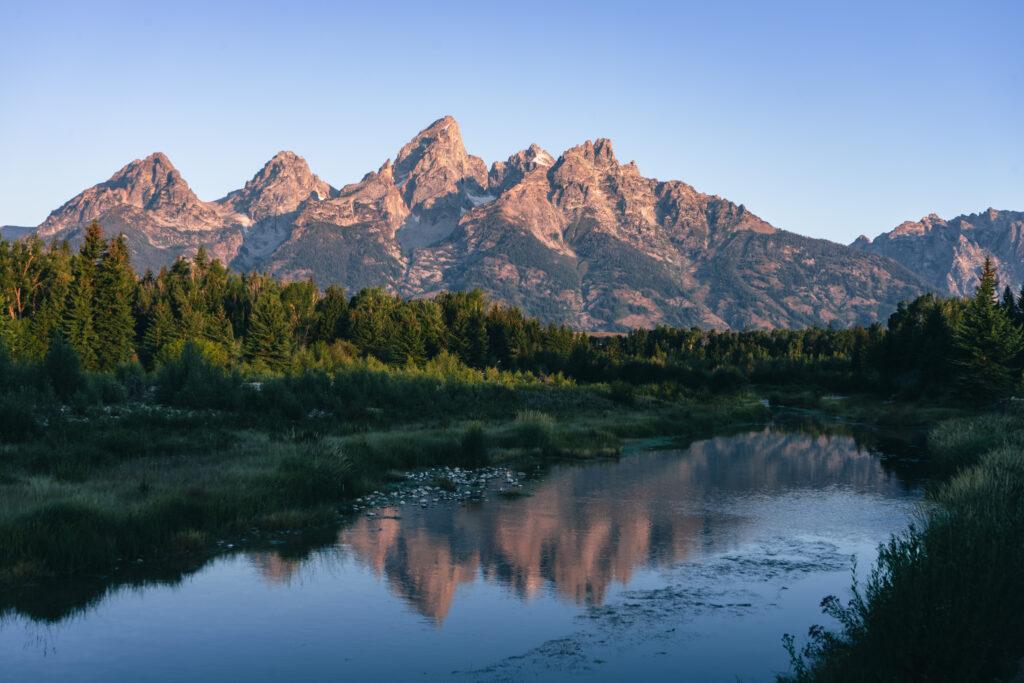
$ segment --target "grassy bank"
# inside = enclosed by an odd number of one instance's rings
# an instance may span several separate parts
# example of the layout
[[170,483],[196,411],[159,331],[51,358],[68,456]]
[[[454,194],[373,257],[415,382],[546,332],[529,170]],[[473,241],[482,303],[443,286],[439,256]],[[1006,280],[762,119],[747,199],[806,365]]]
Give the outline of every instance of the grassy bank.
[[889,681],[922,680],[988,681],[1012,678],[1024,653],[1024,582],[1019,571],[1024,564],[1024,412],[1012,407],[998,413],[955,418],[939,423],[929,434],[928,453],[948,477],[929,493],[935,503],[922,525],[888,541],[866,581],[845,605],[832,596],[822,603],[825,613],[839,621],[839,631],[811,628],[807,644],[798,649],[794,639],[786,637],[794,662],[794,673],[782,680],[805,681]]
[[260,530],[292,528],[333,520],[345,502],[388,483],[400,470],[441,465],[480,466],[495,463],[539,463],[616,454],[625,438],[669,434],[692,438],[734,425],[762,422],[767,414],[753,395],[696,396],[658,388],[631,390],[628,395],[605,385],[576,386],[568,382],[475,371],[466,368],[389,370],[369,365],[332,373],[252,381],[194,362],[186,367],[170,367],[157,376],[85,377],[72,397],[61,400],[49,386],[24,378],[21,391],[7,395],[7,419],[0,426],[0,581],[10,587],[47,576],[105,572],[143,560],[188,554],[211,547],[218,539]]

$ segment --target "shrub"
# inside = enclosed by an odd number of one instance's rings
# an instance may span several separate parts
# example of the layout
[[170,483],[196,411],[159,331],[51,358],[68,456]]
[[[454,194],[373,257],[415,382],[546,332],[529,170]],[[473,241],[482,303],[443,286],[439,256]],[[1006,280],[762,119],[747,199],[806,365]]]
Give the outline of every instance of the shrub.
[[733,366],[718,367],[712,372],[710,380],[710,389],[716,393],[732,393],[744,387],[747,383],[747,378],[739,369]]
[[0,395],[0,442],[23,442],[43,434],[43,428],[33,411],[34,397],[25,392]]
[[146,374],[144,368],[137,362],[119,365],[116,369],[115,374],[116,379],[122,386],[128,399],[139,400],[144,397],[147,387]]
[[636,391],[632,384],[621,381],[616,381],[611,383],[609,390],[609,398],[613,401],[620,404],[630,406],[635,403],[636,395]]
[[48,382],[58,397],[66,400],[85,387],[86,381],[76,352],[61,335],[56,335],[52,341],[44,359],[44,373]]
[[88,391],[82,393],[87,393],[90,397],[95,397],[104,404],[111,405],[122,403],[127,399],[128,394],[124,386],[113,375],[96,373],[88,376],[87,381]]
[[191,341],[186,343],[177,357],[166,360],[160,367],[156,379],[157,399],[162,403],[175,406],[193,408],[213,408],[226,409],[236,407],[240,400],[240,380],[209,360],[201,346]]

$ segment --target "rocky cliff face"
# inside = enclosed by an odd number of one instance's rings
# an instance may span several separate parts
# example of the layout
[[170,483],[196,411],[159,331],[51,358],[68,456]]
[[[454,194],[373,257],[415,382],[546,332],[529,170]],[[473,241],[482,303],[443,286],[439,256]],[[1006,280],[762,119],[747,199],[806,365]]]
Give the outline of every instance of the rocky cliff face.
[[293,211],[306,199],[321,200],[336,196],[338,192],[311,172],[305,160],[289,150],[277,154],[250,180],[241,189],[230,193],[216,203],[237,213],[246,215],[254,222]]
[[252,221],[223,204],[200,201],[164,154],[155,153],[143,159],[131,162],[106,181],[86,190],[57,209],[38,227],[37,234],[45,240],[58,239],[79,240],[89,222],[99,220],[107,235],[125,234],[134,263],[140,270],[155,269],[173,262],[177,257],[194,253],[199,246],[206,246],[214,257],[225,261],[234,256],[244,239],[245,229]]
[[900,299],[920,293],[922,284],[910,273],[888,259],[873,259],[842,246],[777,230],[741,206],[700,192],[679,181],[662,182],[642,176],[634,163],[620,164],[609,141],[601,139],[569,149],[557,159],[535,145],[491,167],[486,195],[462,216],[455,231],[441,241],[418,248],[410,257],[403,293],[410,295],[476,287],[543,318],[568,321],[585,329],[620,329],[668,324],[720,327],[751,327],[864,322],[888,313]]
[[978,276],[986,256],[991,256],[998,267],[1002,285],[1010,285],[1016,292],[1024,281],[1024,212],[990,210],[978,214],[962,215],[947,221],[932,213],[918,221],[907,221],[872,240],[862,236],[851,245],[866,252],[885,255],[898,261],[923,277],[931,289],[944,294],[967,296],[973,293],[978,283]]
[[239,218],[229,214],[219,205],[200,201],[165,155],[159,152],[129,163],[108,180],[85,191],[51,213],[38,230],[40,237],[47,238],[69,227],[78,226],[115,211],[143,213],[149,220],[167,224],[182,232],[195,232],[221,229],[226,221]]
[[921,293],[926,285],[910,271],[886,256],[778,230],[734,202],[698,192],[684,182],[645,178],[634,163],[619,163],[609,140],[588,141],[556,157],[535,144],[490,167],[466,152],[457,121],[447,116],[425,128],[377,171],[337,191],[312,174],[304,160],[289,152],[279,153],[242,188],[213,203],[199,200],[162,153],[131,163],[106,182],[89,189],[54,212],[38,229],[42,238],[76,238],[87,223],[97,218],[108,233],[125,232],[139,268],[157,268],[202,246],[238,270],[261,269],[286,279],[312,277],[321,285],[341,284],[350,290],[380,285],[406,296],[426,296],[443,290],[479,287],[496,299],[520,306],[530,314],[592,330],[616,330],[661,324],[743,328],[869,322],[892,311],[898,301]]

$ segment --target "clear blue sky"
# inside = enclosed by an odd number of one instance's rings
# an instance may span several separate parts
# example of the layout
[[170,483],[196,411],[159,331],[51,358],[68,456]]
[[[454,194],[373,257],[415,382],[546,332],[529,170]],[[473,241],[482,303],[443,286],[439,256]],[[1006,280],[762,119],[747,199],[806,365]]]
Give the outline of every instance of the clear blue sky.
[[449,112],[460,121],[468,149],[490,163],[536,142],[555,154],[588,138],[611,137],[620,161],[636,160],[645,175],[687,181],[700,190],[736,200],[779,227],[846,242],[934,211],[946,217],[987,208],[1024,209],[1024,2],[866,2],[650,3],[548,2],[499,3],[290,3],[0,2],[0,223],[36,225],[54,208],[131,160],[164,150],[202,199],[214,199],[239,186],[279,149],[290,149],[307,158],[314,171],[336,186],[357,180],[433,120]]

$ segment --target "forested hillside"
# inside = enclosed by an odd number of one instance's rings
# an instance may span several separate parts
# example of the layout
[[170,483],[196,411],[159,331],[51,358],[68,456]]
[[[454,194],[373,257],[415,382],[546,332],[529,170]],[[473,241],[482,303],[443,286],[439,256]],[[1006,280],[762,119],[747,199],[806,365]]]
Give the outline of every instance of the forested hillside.
[[1024,315],[1020,301],[1009,289],[997,298],[995,269],[987,263],[975,295],[967,300],[926,295],[900,305],[885,326],[734,332],[660,327],[611,336],[590,336],[563,326],[540,323],[514,308],[490,302],[480,291],[445,293],[426,299],[405,300],[378,289],[365,289],[351,296],[336,285],[320,291],[311,279],[282,284],[263,274],[235,274],[201,251],[191,260],[181,259],[156,274],[134,275],[122,237],[104,241],[100,227],[93,223],[77,252],[64,243],[45,247],[40,241],[0,242],[0,334],[6,353],[17,361],[42,361],[55,342],[68,345],[86,371],[112,371],[134,364],[152,370],[180,357],[188,343],[210,364],[257,377],[329,369],[368,358],[395,367],[418,366],[442,356],[470,367],[548,376],[559,374],[582,382],[669,383],[720,390],[731,390],[745,383],[823,383],[840,391],[853,389],[897,393],[903,396],[969,391],[1000,395],[1018,386],[1022,364]]

